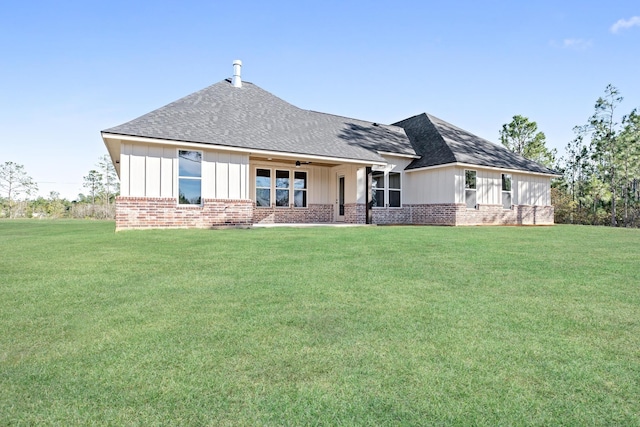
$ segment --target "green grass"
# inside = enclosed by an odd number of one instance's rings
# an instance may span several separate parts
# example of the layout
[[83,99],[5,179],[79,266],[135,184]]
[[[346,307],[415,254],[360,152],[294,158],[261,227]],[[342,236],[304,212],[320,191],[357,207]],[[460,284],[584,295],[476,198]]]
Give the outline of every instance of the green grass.
[[171,230],[115,232],[112,222],[0,220],[0,425],[581,425],[640,425],[640,231],[576,226],[452,228],[438,227],[399,227],[220,230]]

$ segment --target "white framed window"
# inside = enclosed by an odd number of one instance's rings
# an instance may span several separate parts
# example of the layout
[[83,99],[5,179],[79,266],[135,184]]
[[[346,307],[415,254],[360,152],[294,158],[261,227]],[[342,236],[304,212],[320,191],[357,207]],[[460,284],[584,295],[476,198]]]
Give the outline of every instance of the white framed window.
[[276,207],[286,208],[292,205],[296,208],[307,208],[308,175],[306,171],[296,171],[284,169],[277,169],[273,170],[265,168],[257,168],[255,179],[255,202],[257,207],[271,207],[273,200]]
[[397,172],[386,172],[382,170],[372,171],[372,186],[371,190],[372,194],[372,207],[382,208],[387,207],[397,208],[401,207],[401,194],[402,190],[401,181],[401,173]]
[[381,208],[386,206],[385,201],[385,171],[372,171],[372,186],[371,190],[372,194],[372,207],[381,207]]
[[256,195],[255,201],[257,207],[271,207],[271,169],[256,169],[256,179],[255,183]]
[[286,170],[276,170],[276,178],[275,182],[276,184],[275,189],[276,195],[275,199],[277,207],[288,207],[290,198],[290,171]]
[[401,207],[401,174],[397,172],[388,172],[388,193],[389,207]]
[[307,207],[307,172],[301,171],[294,171],[294,207]]
[[202,152],[190,150],[178,150],[178,203],[186,205],[201,205],[202,201]]
[[477,206],[477,172],[474,170],[465,170],[465,204],[468,209],[475,209]]
[[512,179],[510,174],[502,174],[502,204],[504,209],[511,209],[512,205]]

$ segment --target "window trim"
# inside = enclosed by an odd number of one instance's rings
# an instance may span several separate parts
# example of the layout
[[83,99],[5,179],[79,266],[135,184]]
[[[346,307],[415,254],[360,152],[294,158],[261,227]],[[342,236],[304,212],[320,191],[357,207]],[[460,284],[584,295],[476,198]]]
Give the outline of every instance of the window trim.
[[[384,206],[372,206],[372,209],[401,209],[403,206],[402,194],[403,192],[402,185],[403,187],[403,175],[402,171],[390,170],[382,169],[372,170],[372,183],[373,181],[373,174],[382,172],[383,176],[383,183],[384,187],[380,188],[380,187],[371,188],[371,191],[383,191],[384,202]],[[389,177],[391,173],[399,175],[400,181],[400,188],[390,188]],[[394,191],[399,193],[400,197],[399,198],[400,202],[399,206],[390,206],[390,192],[394,192]]]
[[[502,173],[501,176],[501,203],[504,210],[511,210],[513,207],[513,179],[512,174]],[[505,192],[509,194],[510,205],[507,208],[504,204],[504,198]],[[505,178],[506,175],[509,179],[509,186],[510,190],[505,190],[504,188]]]
[[[464,169],[464,202],[467,209],[474,209],[474,210],[478,209],[477,193],[478,185],[478,175],[477,170],[471,169]],[[467,201],[467,191],[475,191],[475,203],[473,207],[469,207]],[[467,172],[474,172],[474,188],[467,188]]]
[[[203,206],[204,202],[204,198],[202,194],[202,185],[203,181],[202,176],[202,165],[204,161],[204,152],[201,150],[190,149],[176,148],[177,160],[178,163],[176,169],[176,190],[177,188],[176,201],[177,205],[181,207],[190,206],[195,207],[199,207]],[[200,177],[194,177],[184,176],[180,175],[180,152],[196,152],[200,153]],[[185,179],[189,180],[200,181],[200,204],[190,203],[180,203],[180,179]]]
[[[268,187],[257,187],[257,170],[268,170],[270,174],[270,185],[269,189],[270,201],[270,206],[255,206],[259,209],[271,209],[275,208],[280,209],[308,209],[309,201],[308,202],[309,178],[309,171],[296,168],[281,167],[275,166],[263,166],[257,165],[254,167],[253,182],[253,199],[255,204],[257,197],[257,189],[265,189]],[[285,206],[277,206],[276,195],[278,190],[283,190],[286,188],[279,188],[276,183],[277,179],[276,175],[278,171],[285,171],[289,173],[289,185],[287,188],[289,195],[288,204]],[[295,175],[297,172],[305,174],[305,188],[295,189]],[[295,191],[302,191],[306,192],[306,197],[303,198],[306,204],[305,206],[295,206]]]
[[[272,194],[272,179],[273,173],[272,169],[268,168],[260,167],[256,167],[254,175],[254,203],[256,203],[256,207],[261,209],[262,208],[271,208],[272,206],[273,195]],[[260,189],[269,189],[269,206],[258,206],[257,203],[258,198],[257,195],[257,191]],[[269,172],[269,183],[270,181],[269,187],[262,187],[257,185],[257,180],[258,176],[257,171],[260,170],[265,170]]]

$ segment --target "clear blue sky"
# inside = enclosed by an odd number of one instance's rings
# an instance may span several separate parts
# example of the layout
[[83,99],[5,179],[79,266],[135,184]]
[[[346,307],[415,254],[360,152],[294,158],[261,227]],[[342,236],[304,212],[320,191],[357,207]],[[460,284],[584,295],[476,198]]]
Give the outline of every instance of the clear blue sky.
[[172,1],[7,1],[0,12],[0,163],[11,161],[22,164],[39,185],[42,196],[54,189],[71,200],[83,191],[82,178],[106,152],[99,131],[132,119],[232,75],[232,60],[243,60],[243,78],[299,107],[388,124],[425,111],[497,143],[499,128],[517,113],[536,121],[547,136],[549,146],[562,150],[573,137],[572,127],[586,123],[595,102],[609,82],[618,87],[625,99],[619,112],[624,115],[640,105],[640,4],[638,0],[612,1],[412,1]]

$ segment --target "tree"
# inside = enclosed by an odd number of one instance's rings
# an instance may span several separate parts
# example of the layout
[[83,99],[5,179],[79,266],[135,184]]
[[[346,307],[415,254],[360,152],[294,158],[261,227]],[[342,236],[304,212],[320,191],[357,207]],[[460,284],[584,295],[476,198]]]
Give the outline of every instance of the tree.
[[88,189],[89,193],[89,197],[91,198],[92,210],[95,210],[95,200],[97,196],[101,193],[102,189],[102,182],[103,176],[98,171],[94,170],[90,170],[87,176],[83,177],[84,181],[83,186]]
[[102,176],[102,187],[104,199],[107,206],[110,205],[111,198],[115,196],[119,191],[119,185],[116,171],[110,158],[108,155],[104,155],[99,158],[98,166]]
[[594,153],[593,156],[601,176],[602,180],[608,183],[608,189],[611,195],[611,226],[617,226],[616,211],[616,203],[620,155],[621,147],[620,139],[618,137],[617,125],[614,114],[616,109],[623,99],[617,88],[609,84],[605,89],[605,93],[604,97],[599,97],[595,105],[595,111],[590,119],[590,123],[592,131],[592,139],[591,141]]
[[[623,117],[623,128],[619,135],[620,151],[620,175],[622,196],[624,205],[623,219],[625,226],[629,226],[635,220],[639,202],[638,197],[638,189],[640,181],[640,115],[635,108],[629,115]],[[634,213],[631,216],[630,211]]]
[[8,201],[9,217],[12,217],[12,209],[16,199],[18,199],[23,194],[28,196],[35,193],[38,189],[37,185],[29,175],[25,171],[23,166],[10,161],[0,165],[0,191],[6,195]]
[[551,168],[555,162],[556,151],[547,149],[546,145],[546,137],[544,133],[538,130],[537,122],[531,121],[526,117],[519,115],[515,115],[510,123],[503,125],[500,134],[500,140],[503,145],[511,151],[521,155],[526,158],[544,165]]

